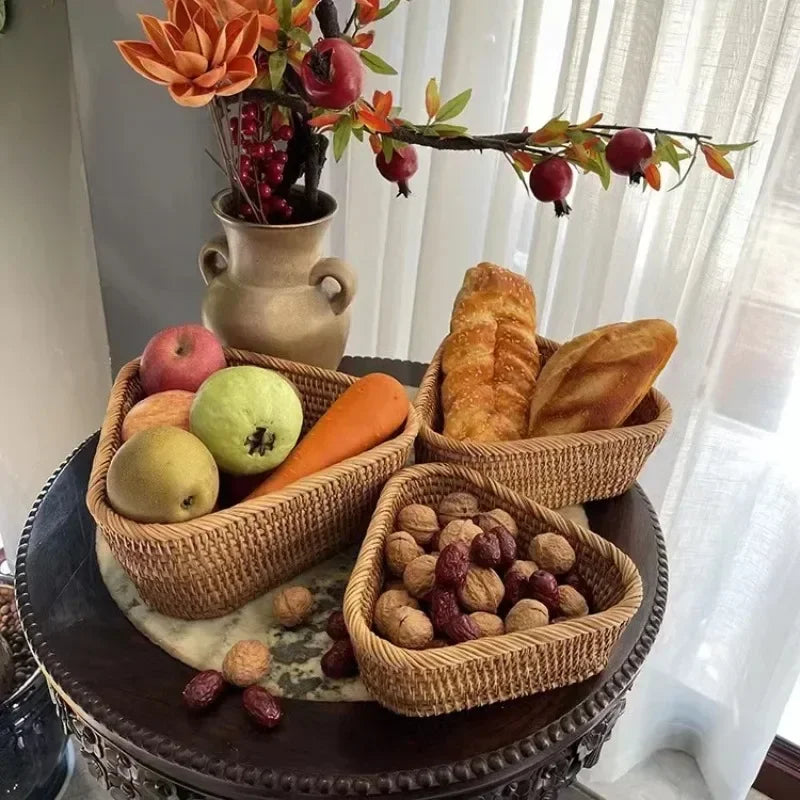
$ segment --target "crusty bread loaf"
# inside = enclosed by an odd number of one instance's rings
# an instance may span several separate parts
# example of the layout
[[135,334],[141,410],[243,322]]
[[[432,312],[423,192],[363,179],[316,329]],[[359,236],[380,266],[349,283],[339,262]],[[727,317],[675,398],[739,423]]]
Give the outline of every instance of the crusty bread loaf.
[[626,323],[617,323],[601,327],[577,337],[559,348],[543,367],[532,399],[528,432],[530,436],[574,433],[613,428],[622,425],[644,397],[667,362],[677,343],[675,328],[668,322],[658,319],[649,319]]
[[530,405],[540,361],[535,336],[535,298],[531,286],[522,276],[488,263],[481,263],[466,272],[463,285],[456,298],[451,321],[451,332],[444,345],[442,360],[443,373],[442,400],[444,415],[444,434],[460,440],[493,441],[520,439],[526,435]]

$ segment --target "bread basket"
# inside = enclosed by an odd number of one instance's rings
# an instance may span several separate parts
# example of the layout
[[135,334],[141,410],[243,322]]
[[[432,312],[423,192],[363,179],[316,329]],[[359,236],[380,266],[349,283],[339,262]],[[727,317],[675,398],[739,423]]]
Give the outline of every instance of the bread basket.
[[[142,397],[137,358],[122,368],[113,386],[92,469],[87,496],[88,507],[117,560],[132,579],[146,603],[164,614],[187,619],[214,618],[232,611],[329,556],[362,536],[384,482],[407,462],[418,427],[416,413],[409,402],[409,414],[403,429],[387,442],[274,493],[179,524],[141,524],[118,515],[107,502],[106,478],[110,462],[120,444],[121,423],[129,408]],[[225,353],[229,365],[252,364],[276,370],[293,382],[302,397],[305,433],[356,378],[344,374],[229,348]]]
[[[420,422],[420,430],[416,445],[416,462],[449,462],[473,468],[509,487],[551,508],[617,496],[631,487],[648,458],[663,437],[672,420],[672,412],[667,398],[652,388],[622,428],[581,433],[545,436],[510,442],[484,443],[461,441],[442,435],[441,368],[441,345],[423,377],[415,402]],[[536,337],[543,362],[558,349],[558,344],[542,337]]]
[[[453,465],[433,464],[406,468],[388,482],[381,495],[345,593],[344,612],[366,686],[377,701],[395,712],[411,716],[437,715],[524,696],[583,681],[605,669],[612,648],[642,602],[642,582],[633,561],[610,542],[558,514],[472,470]],[[483,509],[502,508],[518,521],[520,542],[527,543],[532,535],[553,530],[567,537],[576,549],[578,571],[592,590],[599,613],[527,631],[475,640],[442,648],[418,651],[400,648],[372,632],[372,613],[384,582],[383,549],[385,537],[393,530],[398,511],[410,503],[436,504],[446,494],[457,491],[474,493]]]

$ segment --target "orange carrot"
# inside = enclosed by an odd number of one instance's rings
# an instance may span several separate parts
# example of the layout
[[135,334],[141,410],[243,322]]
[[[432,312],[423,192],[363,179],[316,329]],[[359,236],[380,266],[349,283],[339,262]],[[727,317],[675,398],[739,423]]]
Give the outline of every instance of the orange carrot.
[[252,499],[281,489],[292,483],[346,459],[364,452],[388,439],[407,418],[409,401],[402,385],[390,375],[373,373],[359,379],[337,399],[297,445],[284,462],[271,473],[246,499]]

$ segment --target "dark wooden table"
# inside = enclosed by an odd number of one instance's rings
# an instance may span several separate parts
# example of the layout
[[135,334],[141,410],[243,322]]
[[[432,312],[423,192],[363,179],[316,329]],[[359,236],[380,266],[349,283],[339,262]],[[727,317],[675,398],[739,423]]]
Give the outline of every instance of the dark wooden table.
[[[462,713],[426,719],[403,718],[372,703],[284,701],[285,717],[280,727],[270,733],[255,732],[243,715],[237,697],[229,696],[210,714],[198,717],[185,713],[180,693],[194,671],[170,657],[136,630],[111,599],[100,576],[95,556],[95,527],[83,501],[98,437],[94,435],[77,449],[48,482],[36,502],[22,536],[17,561],[17,591],[19,607],[30,644],[47,677],[65,725],[74,734],[91,772],[117,799],[178,800],[403,794],[409,798],[469,797],[555,800],[583,767],[593,765],[625,705],[625,696],[654,642],[663,615],[667,592],[667,563],[663,539],[654,510],[638,485],[620,498],[586,505],[591,528],[621,547],[639,567],[645,588],[643,605],[614,650],[606,671],[591,680],[555,691]],[[357,374],[383,369],[410,386],[419,383],[423,365],[371,359],[345,359],[341,369]]]

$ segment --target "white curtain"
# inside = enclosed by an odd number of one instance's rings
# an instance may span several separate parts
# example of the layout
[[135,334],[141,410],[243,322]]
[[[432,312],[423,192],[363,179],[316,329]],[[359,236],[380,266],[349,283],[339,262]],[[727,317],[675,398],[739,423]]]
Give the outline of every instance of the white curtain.
[[671,556],[670,598],[664,627],[609,746],[589,779],[606,785],[658,748],[678,747],[695,756],[717,800],[742,799],[757,770],[800,670],[800,627],[795,620],[800,594],[800,379],[800,271],[795,256],[800,246],[800,2],[796,0],[492,0],[414,0],[379,25],[375,49],[401,71],[401,77],[373,81],[398,95],[409,118],[423,118],[423,86],[430,75],[440,75],[443,96],[474,88],[464,121],[475,133],[535,127],[563,109],[572,120],[602,109],[608,121],[701,132],[726,142],[759,139],[753,151],[732,155],[738,179],[727,183],[700,164],[678,192],[643,195],[617,180],[607,194],[592,177],[577,179],[569,220],[556,220],[551,209],[527,198],[507,164],[492,154],[422,153],[411,200],[396,199],[375,173],[369,148],[352,148],[344,163],[328,172],[328,186],[343,203],[331,247],[357,267],[361,281],[349,352],[428,360],[446,329],[452,300],[466,268],[485,258],[527,274],[538,292],[541,332],[561,340],[610,321],[659,315],[676,323],[682,343],[660,383],[674,406],[676,424],[645,472],[644,484],[660,511]]

